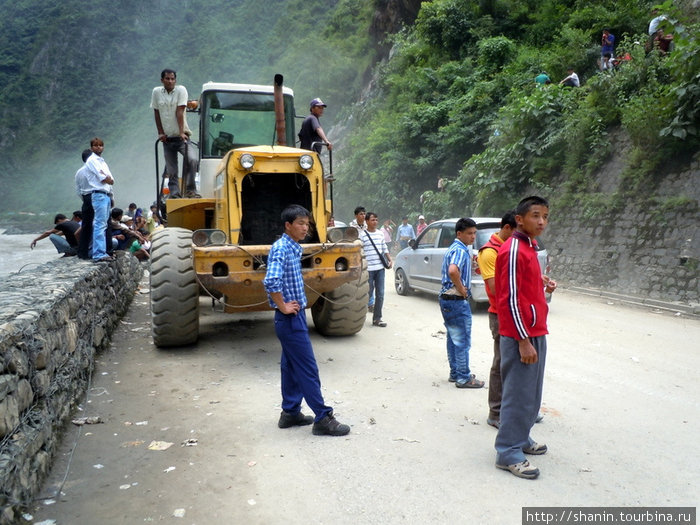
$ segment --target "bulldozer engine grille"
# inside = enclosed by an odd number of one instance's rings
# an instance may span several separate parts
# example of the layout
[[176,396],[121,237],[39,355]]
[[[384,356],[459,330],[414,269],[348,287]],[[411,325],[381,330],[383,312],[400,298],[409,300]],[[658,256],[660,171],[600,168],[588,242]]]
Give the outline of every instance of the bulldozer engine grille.
[[[312,198],[309,180],[304,175],[296,173],[270,174],[251,173],[244,178],[242,186],[242,207],[241,230],[239,241],[239,245],[271,245],[283,232],[283,226],[281,222],[281,211],[289,205],[296,204],[300,205],[312,211]],[[300,242],[304,243],[319,243],[319,237],[312,218],[308,236]]]

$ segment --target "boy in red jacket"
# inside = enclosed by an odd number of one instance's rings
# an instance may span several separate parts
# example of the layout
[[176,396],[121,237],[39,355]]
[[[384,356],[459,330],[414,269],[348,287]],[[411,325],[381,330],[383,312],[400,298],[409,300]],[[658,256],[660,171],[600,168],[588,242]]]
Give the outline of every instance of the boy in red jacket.
[[541,401],[546,354],[547,315],[548,309],[544,292],[552,293],[556,287],[556,282],[543,275],[538,261],[535,238],[543,232],[548,222],[549,210],[548,202],[541,197],[533,196],[522,200],[515,209],[517,229],[499,250],[496,263],[495,285],[500,337],[501,373],[503,388],[499,430],[495,444],[497,454],[496,467],[509,471],[520,478],[535,479],[540,471],[525,458],[525,454],[538,455],[546,453],[548,446],[532,441],[530,431],[537,417]]

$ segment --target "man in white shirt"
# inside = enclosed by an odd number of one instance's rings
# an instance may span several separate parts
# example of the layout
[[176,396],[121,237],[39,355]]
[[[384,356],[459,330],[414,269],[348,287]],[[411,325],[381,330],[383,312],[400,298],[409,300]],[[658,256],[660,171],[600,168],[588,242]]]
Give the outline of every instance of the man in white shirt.
[[572,87],[580,87],[580,83],[578,75],[574,71],[572,67],[567,68],[567,77],[561,80],[559,84],[562,85]]
[[378,217],[376,213],[372,212],[368,212],[365,217],[366,229],[359,235],[363,243],[363,248],[367,262],[369,277],[369,291],[370,303],[374,298],[372,310],[373,314],[373,326],[384,327],[388,326],[382,319],[382,311],[384,295],[385,275],[385,267],[380,257],[380,254],[385,258],[389,267],[393,265],[388,249],[384,240],[384,235],[381,231],[377,230],[378,222]]
[[91,202],[94,213],[92,241],[92,261],[97,262],[103,262],[112,260],[107,251],[106,235],[111,207],[111,197],[114,180],[106,162],[101,156],[104,150],[104,142],[96,136],[91,141],[92,155],[86,160],[87,178],[91,192]]
[[181,197],[178,172],[178,152],[183,156],[183,177],[185,185],[185,198],[200,198],[197,192],[195,178],[198,168],[198,156],[190,141],[191,131],[188,127],[185,114],[188,96],[186,88],[181,85],[176,85],[176,71],[169,69],[164,69],[161,73],[161,81],[163,85],[153,89],[150,107],[154,110],[154,116],[159,140],[163,143],[165,162],[165,175],[170,180],[168,185],[171,199]]
[[89,259],[89,249],[92,239],[94,212],[91,201],[92,197],[92,190],[88,176],[88,170],[85,163],[92,153],[91,149],[85,149],[82,153],[83,166],[76,172],[75,179],[76,192],[82,202],[81,212],[82,216],[80,235],[78,245],[77,256],[81,259]]

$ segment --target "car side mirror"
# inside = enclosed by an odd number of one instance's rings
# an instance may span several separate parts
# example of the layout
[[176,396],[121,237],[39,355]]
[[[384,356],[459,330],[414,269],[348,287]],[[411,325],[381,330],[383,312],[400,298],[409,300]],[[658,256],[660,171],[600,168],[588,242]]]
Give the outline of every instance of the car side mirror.
[[411,239],[408,241],[408,245],[413,249],[417,248],[416,247],[416,241],[415,239]]

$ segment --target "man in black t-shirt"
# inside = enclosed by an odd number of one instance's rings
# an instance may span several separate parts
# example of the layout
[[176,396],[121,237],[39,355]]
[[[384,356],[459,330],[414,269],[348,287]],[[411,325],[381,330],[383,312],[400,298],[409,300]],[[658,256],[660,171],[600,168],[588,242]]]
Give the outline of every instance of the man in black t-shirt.
[[38,241],[48,237],[54,245],[59,253],[63,253],[64,257],[73,256],[77,254],[78,241],[80,233],[80,225],[76,222],[67,219],[65,215],[59,213],[55,217],[54,224],[54,228],[48,230],[40,235],[30,243],[30,248],[33,249]]
[[319,118],[323,113],[326,106],[320,98],[314,98],[310,104],[310,114],[305,119],[298,134],[300,141],[300,149],[312,150],[313,143],[313,150],[320,154],[322,149],[321,143],[326,143],[329,150],[332,150],[332,144],[326,136],[320,124]]

